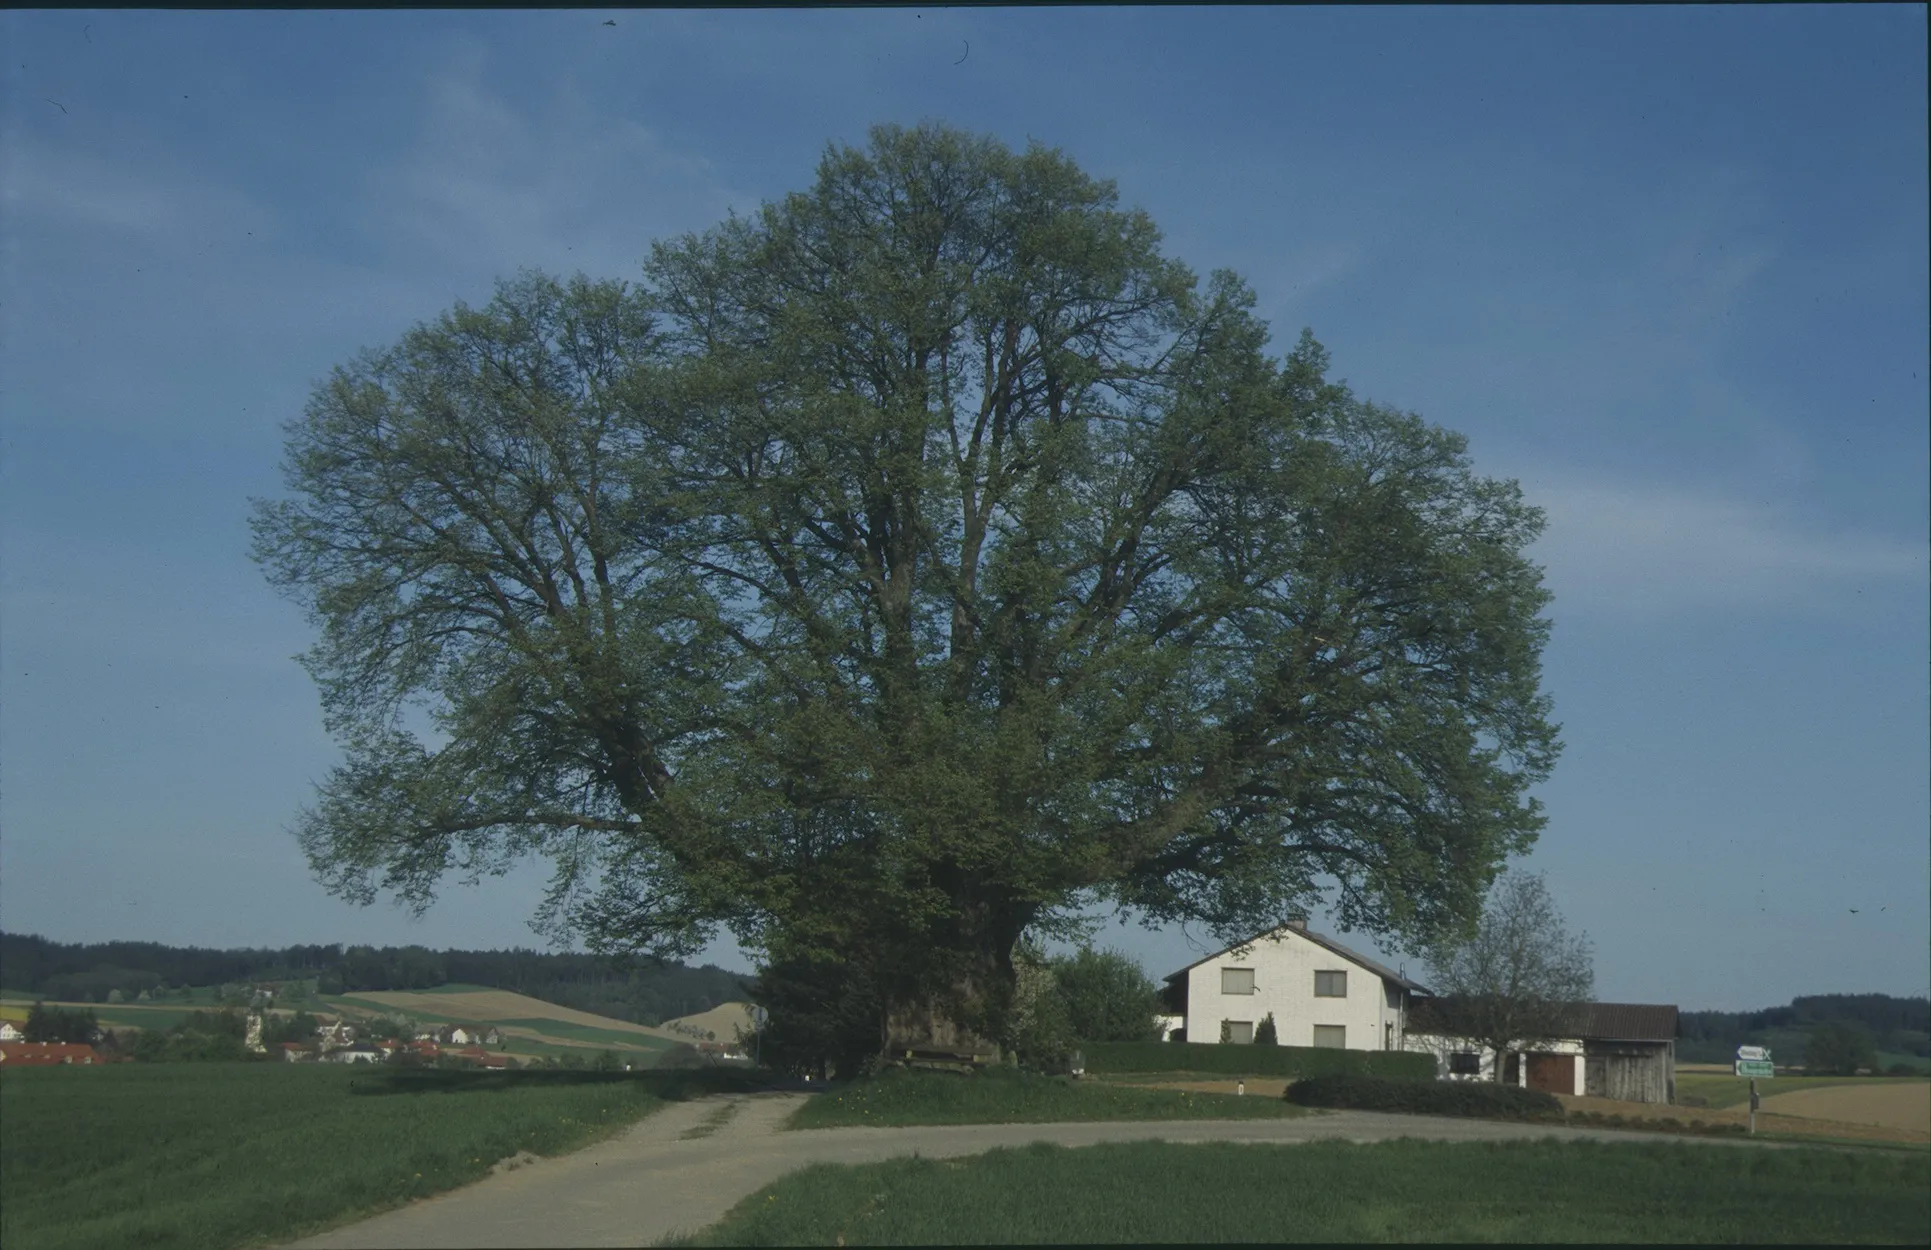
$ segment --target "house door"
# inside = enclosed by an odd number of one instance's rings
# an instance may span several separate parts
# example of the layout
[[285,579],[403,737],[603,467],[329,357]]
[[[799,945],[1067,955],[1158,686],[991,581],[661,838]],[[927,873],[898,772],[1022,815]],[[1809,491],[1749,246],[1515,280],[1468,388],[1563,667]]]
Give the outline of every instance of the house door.
[[1573,1093],[1574,1058],[1570,1055],[1531,1054],[1527,1056],[1527,1087],[1532,1090],[1566,1095]]
[[1509,1085],[1520,1085],[1521,1077],[1520,1067],[1522,1056],[1516,1052],[1508,1052],[1503,1083]]

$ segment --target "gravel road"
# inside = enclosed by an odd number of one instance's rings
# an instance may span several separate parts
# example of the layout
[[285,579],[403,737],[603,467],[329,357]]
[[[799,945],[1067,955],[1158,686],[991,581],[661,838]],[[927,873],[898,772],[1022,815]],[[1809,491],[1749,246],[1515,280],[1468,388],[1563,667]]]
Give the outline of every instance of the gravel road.
[[[351,1248],[608,1247],[648,1245],[672,1233],[697,1230],[721,1218],[735,1203],[788,1172],[812,1163],[864,1163],[910,1154],[948,1158],[1037,1142],[1074,1146],[1141,1140],[1291,1143],[1337,1139],[1366,1142],[1406,1137],[1446,1141],[1490,1141],[1545,1137],[1615,1141],[1648,1140],[1764,1148],[1766,1143],[1364,1112],[1332,1112],[1284,1120],[1124,1122],[821,1129],[781,1133],[777,1128],[808,1095],[790,1092],[714,1096],[671,1105],[608,1141],[559,1158],[548,1159],[292,1244],[287,1250],[347,1250]],[[683,1134],[714,1119],[724,1103],[738,1103],[729,1118],[709,1136],[684,1139]]]

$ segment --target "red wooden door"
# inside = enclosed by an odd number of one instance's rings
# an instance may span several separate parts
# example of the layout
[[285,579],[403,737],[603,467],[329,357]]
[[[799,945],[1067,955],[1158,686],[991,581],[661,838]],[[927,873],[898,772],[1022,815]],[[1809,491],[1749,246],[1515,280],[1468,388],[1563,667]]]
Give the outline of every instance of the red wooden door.
[[1530,1090],[1570,1095],[1573,1091],[1575,1058],[1567,1055],[1531,1054],[1527,1056],[1527,1085]]

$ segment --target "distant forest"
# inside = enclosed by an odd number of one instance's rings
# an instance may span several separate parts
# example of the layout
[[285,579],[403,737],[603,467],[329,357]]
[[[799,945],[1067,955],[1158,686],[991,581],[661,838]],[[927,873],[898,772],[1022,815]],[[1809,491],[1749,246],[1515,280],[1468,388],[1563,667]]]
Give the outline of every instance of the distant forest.
[[1771,1045],[1779,1061],[1801,1061],[1800,1041],[1813,1029],[1830,1024],[1850,1024],[1865,1030],[1881,1053],[1931,1058],[1931,1000],[1922,997],[1897,998],[1882,994],[1833,994],[1795,997],[1789,1005],[1748,1012],[1684,1011],[1679,1013],[1678,1059],[1689,1062],[1727,1062],[1739,1045]]
[[748,976],[709,965],[698,967],[641,960],[621,962],[593,955],[516,950],[493,951],[431,950],[420,946],[386,947],[327,945],[217,950],[139,942],[64,944],[34,936],[0,933],[0,988],[60,1001],[100,1002],[192,986],[311,981],[318,993],[420,989],[456,981],[518,992],[550,1003],[648,1025],[746,998]]

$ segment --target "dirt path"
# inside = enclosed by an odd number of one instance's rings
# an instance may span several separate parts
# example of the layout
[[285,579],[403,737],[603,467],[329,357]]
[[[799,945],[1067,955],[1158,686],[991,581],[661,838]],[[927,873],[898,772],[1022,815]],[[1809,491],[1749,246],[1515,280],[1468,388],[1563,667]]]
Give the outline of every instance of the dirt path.
[[[949,1158],[1042,1141],[1078,1147],[1108,1141],[1159,1140],[1293,1143],[1337,1139],[1364,1142],[1410,1137],[1447,1141],[1485,1141],[1533,1138],[1681,1141],[1697,1145],[1760,1147],[1763,1143],[1358,1112],[1337,1112],[1284,1120],[1131,1122],[825,1129],[782,1133],[777,1128],[809,1094],[761,1093],[705,1098],[672,1105],[610,1141],[564,1156],[519,1167],[466,1187],[296,1243],[287,1250],[349,1250],[359,1248],[638,1246],[713,1223],[744,1197],[797,1168],[816,1162],[861,1163],[912,1154]],[[708,1135],[686,1136],[717,1118],[723,1103],[741,1104]]]
[[1772,1095],[1761,1099],[1761,1111],[1784,1115],[1882,1126],[1931,1136],[1931,1083],[1899,1081],[1895,1083],[1833,1086]]

